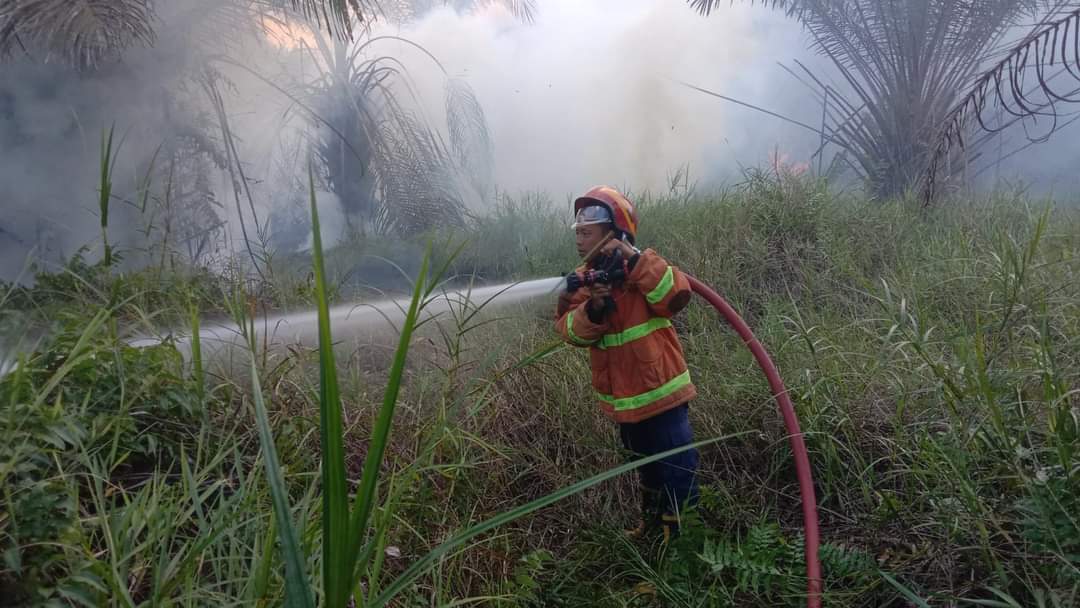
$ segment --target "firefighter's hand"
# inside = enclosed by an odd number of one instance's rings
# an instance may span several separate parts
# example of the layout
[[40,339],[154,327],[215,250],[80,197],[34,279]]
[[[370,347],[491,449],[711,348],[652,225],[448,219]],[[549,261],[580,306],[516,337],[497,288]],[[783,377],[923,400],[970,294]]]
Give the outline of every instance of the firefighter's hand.
[[589,287],[590,293],[590,305],[594,311],[600,311],[604,309],[606,298],[611,295],[611,289],[609,285],[597,283]]
[[610,256],[617,250],[621,250],[624,259],[628,259],[636,253],[633,247],[626,242],[621,240],[613,239],[601,248],[600,253],[605,256]]

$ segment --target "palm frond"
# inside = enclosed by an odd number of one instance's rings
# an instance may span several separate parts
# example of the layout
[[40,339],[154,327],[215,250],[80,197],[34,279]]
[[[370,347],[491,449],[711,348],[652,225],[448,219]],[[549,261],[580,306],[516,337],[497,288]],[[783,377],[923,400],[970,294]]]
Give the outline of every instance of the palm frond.
[[[823,106],[823,140],[840,148],[877,198],[889,198],[916,184],[933,155],[932,141],[956,99],[960,97],[988,57],[995,53],[1011,29],[1061,0],[758,0],[745,0],[783,10],[800,21],[813,40],[813,47],[831,63],[841,83],[835,84],[800,65],[809,81],[796,77],[815,88],[814,96]],[[690,5],[705,13],[719,8],[720,1],[690,0]]]
[[408,108],[422,104],[409,78],[406,64],[397,57],[372,54],[373,47],[386,38],[413,45],[441,69],[436,59],[422,47],[402,38],[384,36],[344,42],[315,39],[322,59],[322,73],[305,86],[307,101],[296,100],[319,130],[312,147],[320,161],[320,172],[327,188],[336,194],[347,216],[376,231],[414,235],[441,226],[461,225],[464,215],[464,191],[469,183],[481,197],[490,188],[491,142],[479,102],[466,84],[451,80],[447,85],[447,129],[451,145],[447,145],[437,128]]
[[153,15],[149,0],[3,0],[0,4],[0,55],[10,54],[17,47],[29,52],[43,51],[46,61],[56,57],[78,68],[92,68],[107,57],[114,57],[133,44],[152,44],[154,40]]
[[444,145],[428,126],[406,111],[398,109],[391,112],[391,120],[385,124],[382,140],[387,146],[378,157],[376,171],[379,182],[381,203],[378,209],[377,227],[380,231],[406,235],[416,235],[435,228],[462,225],[464,204],[456,188],[453,165]]
[[835,128],[869,181],[873,194],[883,199],[899,193],[914,184],[931,157],[928,142],[950,106],[977,69],[981,58],[991,51],[1018,19],[1028,14],[1025,5],[1011,0],[925,0],[913,3],[907,0],[821,0],[805,2],[801,17],[818,50],[832,62],[845,81],[848,92],[834,91],[834,99],[846,108],[865,108]]
[[[927,204],[933,199],[940,166],[954,149],[966,150],[969,146],[965,136],[974,125],[985,132],[998,133],[1019,120],[1042,120],[1048,126],[1035,135],[1026,132],[1031,144],[1044,141],[1065,123],[1059,121],[1058,105],[1080,102],[1080,7],[1058,13],[1039,24],[1007,52],[1004,57],[976,77],[970,89],[947,113],[933,145],[934,152],[923,179],[924,197]],[[987,114],[992,109],[1014,120],[996,122]]]
[[493,167],[494,163],[493,148],[483,108],[472,89],[461,79],[450,79],[447,84],[446,103],[447,125],[453,158],[466,181],[472,186],[481,201],[487,201],[492,193],[493,187]]
[[534,21],[536,15],[537,9],[535,0],[477,0],[477,6],[499,5],[504,7],[510,11],[516,18],[524,22],[530,22]]
[[[308,20],[316,23],[327,31],[347,38],[352,36],[354,19],[362,22],[378,12],[378,0],[288,0],[288,4],[291,9],[299,12]],[[283,5],[286,0],[269,0],[272,4]]]
[[[790,15],[794,15],[799,13],[805,3],[804,0],[743,0],[748,1],[752,4],[761,4],[772,8],[784,10]],[[735,0],[688,0],[690,5],[704,15],[708,15],[722,6],[734,4]]]
[[464,12],[490,6],[500,6],[506,9],[517,19],[526,23],[534,22],[537,12],[537,0],[381,0],[380,5],[380,11],[379,15],[394,23],[407,23],[413,21],[432,10],[441,6],[450,6],[459,11]]

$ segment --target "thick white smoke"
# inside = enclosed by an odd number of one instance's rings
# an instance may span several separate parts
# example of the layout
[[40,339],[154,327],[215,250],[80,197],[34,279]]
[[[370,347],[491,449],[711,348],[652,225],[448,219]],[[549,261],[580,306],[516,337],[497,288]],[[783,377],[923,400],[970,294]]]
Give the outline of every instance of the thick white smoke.
[[[680,0],[538,0],[535,23],[522,23],[495,6],[465,13],[441,7],[403,24],[379,23],[371,36],[397,35],[418,43],[437,57],[449,76],[467,81],[482,104],[494,142],[495,182],[502,192],[543,191],[557,201],[597,183],[662,193],[674,173],[688,167],[691,180],[707,185],[737,180],[743,167],[769,164],[774,155],[795,166],[809,162],[819,136],[780,120],[681,86],[680,80],[755,104],[812,125],[819,125],[821,110],[803,86],[778,65],[800,59],[827,76],[835,73],[810,47],[801,25],[757,4],[735,2],[704,19]],[[131,49],[120,62],[90,76],[24,59],[0,65],[0,279],[13,279],[30,256],[55,262],[90,243],[92,260],[101,250],[96,214],[98,146],[101,132],[115,122],[118,133],[129,133],[117,165],[117,193],[129,197],[155,147],[185,125],[178,117],[199,116],[213,137],[217,122],[204,94],[187,77],[209,52],[226,53],[294,93],[316,74],[309,54],[306,59],[281,38],[275,44],[252,27],[242,35],[161,36],[155,49]],[[287,246],[302,249],[307,239],[304,205],[310,124],[290,98],[249,73],[217,63],[229,81],[221,89],[253,200],[236,200],[228,174],[217,170],[211,179],[229,237],[213,244],[241,252],[238,207],[252,223],[251,205],[262,222],[290,207],[298,220]],[[1065,131],[1045,146],[1030,149],[989,174],[1005,178],[1020,174],[1059,194],[1078,190],[1075,138]],[[410,71],[423,111],[434,125],[443,125],[445,76],[423,52],[393,39],[373,43],[371,52],[395,56]],[[192,8],[211,0],[174,0],[158,25],[160,32],[179,32],[206,12]],[[139,220],[128,203],[119,203],[110,227],[112,241],[137,246]],[[330,244],[345,223],[330,194],[318,197]]]
[[[807,114],[799,99],[782,93],[796,85],[776,65],[776,60],[807,55],[800,27],[774,11],[738,4],[706,20],[684,3],[667,0],[545,0],[534,24],[522,24],[499,8],[462,14],[445,7],[408,26],[391,32],[417,42],[436,55],[451,75],[466,79],[482,101],[495,140],[498,185],[510,191],[538,189],[560,196],[603,182],[640,190],[665,188],[670,175],[688,164],[692,177],[717,179],[734,176],[741,165],[763,164],[777,147],[794,161],[807,155],[816,137],[754,112],[688,89],[677,82],[686,81],[786,113]],[[424,99],[436,105],[441,99],[433,89],[442,79],[437,69],[405,45],[389,42],[386,47],[416,60],[415,78],[428,86]],[[814,110],[802,118],[813,120]]]

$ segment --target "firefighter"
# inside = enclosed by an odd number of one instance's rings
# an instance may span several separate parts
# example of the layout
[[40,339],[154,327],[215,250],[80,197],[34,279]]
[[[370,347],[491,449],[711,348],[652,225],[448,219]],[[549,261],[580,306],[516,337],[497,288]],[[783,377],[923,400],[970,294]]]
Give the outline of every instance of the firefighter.
[[[688,304],[692,292],[686,276],[651,249],[639,250],[634,246],[638,230],[638,216],[633,204],[613,187],[594,187],[574,202],[574,229],[578,254],[587,262],[567,279],[569,288],[558,295],[556,330],[569,345],[590,349],[593,388],[601,411],[618,425],[623,446],[634,455],[649,456],[693,443],[687,403],[697,395],[671,318]],[[636,527],[626,533],[635,537],[659,525],[667,542],[678,530],[681,512],[698,501],[697,471],[699,455],[693,448],[638,468],[642,497],[642,516]]]

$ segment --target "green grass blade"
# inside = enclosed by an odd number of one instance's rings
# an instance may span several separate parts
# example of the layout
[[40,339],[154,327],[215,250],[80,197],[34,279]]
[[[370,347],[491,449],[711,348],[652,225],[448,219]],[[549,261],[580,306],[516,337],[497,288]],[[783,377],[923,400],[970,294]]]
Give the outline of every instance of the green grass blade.
[[114,126],[109,129],[107,136],[103,133],[101,149],[101,168],[99,188],[99,206],[100,224],[102,232],[104,251],[104,263],[107,268],[112,262],[112,253],[107,234],[112,184],[111,178],[113,157],[112,153],[114,132]]
[[325,270],[319,219],[314,188],[313,174],[309,167],[309,183],[313,238],[313,257],[318,318],[320,383],[320,432],[322,456],[322,471],[323,513],[322,518],[324,587],[327,605],[333,608],[344,607],[350,594],[353,567],[356,557],[356,552],[345,553],[350,549],[350,530],[348,496],[343,440],[344,432],[340,398],[329,318]]
[[558,340],[550,343],[518,361],[512,366],[505,371],[508,372],[520,370],[531,366],[540,361],[548,358],[569,348],[565,342]]
[[989,586],[986,588],[1000,598],[1001,598],[1002,602],[998,602],[998,605],[1007,608],[1023,608],[1019,602],[1009,594],[993,586]]
[[32,408],[40,407],[67,375],[90,353],[89,345],[103,325],[113,312],[108,309],[102,309],[88,322],[74,345],[62,364],[41,389],[37,392]]
[[373,550],[374,562],[368,573],[368,602],[361,604],[366,606],[378,592],[378,586],[385,557],[386,541],[386,536],[393,518],[394,497],[394,479],[392,475],[387,493],[388,499],[381,517],[377,517],[375,528],[375,533],[372,545]]
[[750,434],[752,430],[701,441],[627,463],[578,482],[511,510],[504,512],[461,532],[438,546],[422,558],[415,562],[396,579],[372,602],[368,604],[368,608],[377,608],[385,605],[398,593],[406,588],[444,555],[474,538],[489,531],[582,491],[588,488],[633,470],[638,467],[693,448],[698,448],[741,436]]
[[431,281],[424,294],[424,299],[427,299],[431,294],[439,285],[439,280],[444,277],[455,259],[462,253],[469,242],[468,239],[463,239],[461,243],[456,247],[444,261],[442,265],[433,276],[437,278]]
[[904,596],[907,600],[911,602],[919,608],[932,608],[929,604],[885,571],[880,571],[879,574],[892,586]]
[[406,318],[402,325],[400,336],[383,401],[372,435],[361,479],[351,517],[349,554],[354,561],[359,554],[363,537],[376,497],[376,488],[379,471],[385,451],[399,392],[406,359],[413,331],[416,325],[428,272],[431,250],[430,243],[423,259]]
[[251,593],[248,600],[265,602],[269,585],[273,558],[274,540],[276,536],[276,521],[271,517],[265,536],[261,539],[262,547],[256,545],[254,549],[252,572],[256,573],[251,586]]
[[257,370],[255,364],[255,353],[252,351],[251,369],[256,422],[266,468],[266,474],[271,493],[286,571],[285,578],[286,597],[284,604],[290,608],[314,608],[314,602],[309,583],[304,573],[305,558],[299,542],[297,533],[292,521],[288,498],[288,494],[280,467],[273,436],[263,399]]
[[193,380],[195,383],[196,394],[199,402],[199,407],[203,409],[204,414],[206,413],[205,392],[205,380],[203,372],[203,367],[201,346],[200,323],[198,305],[192,304],[190,313],[192,330],[191,345],[192,367]]

